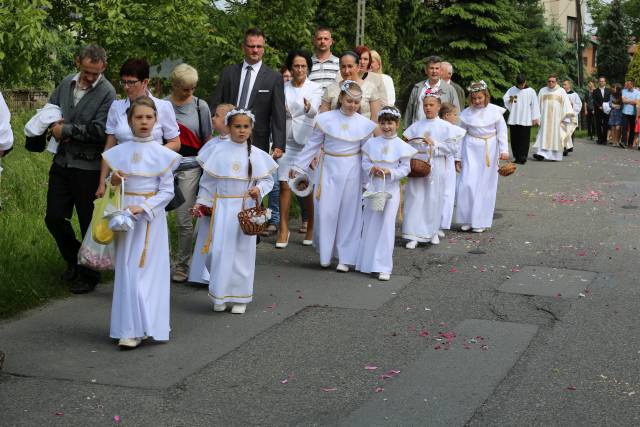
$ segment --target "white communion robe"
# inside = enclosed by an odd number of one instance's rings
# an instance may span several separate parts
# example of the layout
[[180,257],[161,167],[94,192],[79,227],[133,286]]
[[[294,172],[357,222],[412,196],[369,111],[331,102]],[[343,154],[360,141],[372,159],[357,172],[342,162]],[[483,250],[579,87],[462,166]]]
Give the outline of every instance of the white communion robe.
[[[272,173],[278,166],[269,154],[254,146],[251,150],[250,160],[252,167],[251,178],[248,174],[248,159],[247,143],[237,143],[229,139],[221,139],[211,149],[206,151],[206,158],[199,155],[197,159],[203,170],[196,203],[212,208],[212,214],[208,221],[200,221],[194,254],[206,255],[206,269],[192,264],[190,275],[199,274],[204,278],[209,277],[209,297],[214,304],[233,303],[245,304],[252,301],[255,268],[256,248],[256,236],[248,236],[241,230],[237,214],[242,210],[243,196],[252,185],[259,188],[261,198],[270,192],[274,183]],[[255,203],[250,197],[245,200],[245,208],[253,207]]]
[[480,108],[468,107],[460,115],[461,125],[467,132],[462,142],[460,159],[462,168],[458,183],[455,221],[460,224],[469,225],[474,228],[491,228],[496,199],[498,180],[498,166],[499,154],[508,153],[508,146],[507,127],[503,116],[505,109],[489,103],[486,107]]
[[509,113],[507,125],[532,126],[534,120],[540,120],[540,110],[538,98],[533,88],[528,87],[521,89],[514,85],[507,91],[503,97],[504,104]]
[[[202,248],[207,238],[210,221],[210,216],[205,216],[197,219],[195,228],[196,232],[196,240],[195,249],[192,255],[188,278],[188,282],[195,283],[209,284],[210,276],[208,268],[206,265],[207,254],[203,254],[198,248]],[[208,158],[209,152],[212,149],[221,141],[230,139],[228,135],[223,136],[219,135],[209,140],[198,152],[198,156],[202,159]]]
[[361,236],[362,212],[361,146],[365,143],[377,125],[358,113],[348,116],[338,109],[316,115],[316,125],[307,143],[298,156],[294,168],[298,171],[306,172],[314,156],[321,150],[320,162],[315,172],[314,207],[314,245],[320,257],[320,263],[324,266],[330,265],[332,258],[336,256],[341,264],[355,265]]
[[124,206],[141,206],[145,213],[137,214],[132,231],[115,233],[115,274],[110,331],[111,338],[141,338],[145,335],[159,341],[168,341],[170,330],[170,267],[169,244],[165,207],[174,197],[173,171],[179,164],[181,156],[164,146],[152,137],[144,139],[134,137],[131,143],[117,145],[102,154],[110,169],[126,176],[124,184]]
[[570,143],[570,137],[574,130],[576,122],[572,119],[575,114],[571,102],[564,89],[557,85],[554,89],[543,87],[539,92],[538,98],[540,103],[541,119],[540,127],[538,132],[534,146],[537,150],[537,154],[542,156],[548,160],[561,161],[563,157],[563,152],[565,148],[571,148]]
[[580,115],[582,108],[582,102],[579,95],[576,92],[572,91],[566,95],[571,102],[572,108],[574,115],[569,117],[565,118],[565,120],[568,124],[568,129],[570,132],[567,141],[566,148],[573,148],[572,136],[578,126],[578,119]]
[[[402,233],[403,238],[420,242],[428,242],[441,227],[444,208],[446,204],[453,210],[453,204],[447,204],[448,191],[447,184],[455,180],[455,169],[448,168],[449,156],[456,156],[460,148],[460,142],[465,134],[465,130],[440,118],[418,120],[403,132],[406,139],[429,137],[433,143],[431,147],[420,141],[409,142],[418,150],[417,159],[428,160],[430,156],[431,172],[427,177],[421,177],[409,178],[405,188],[405,196],[403,216]],[[448,213],[449,218],[453,213]]]
[[[360,243],[356,265],[356,270],[366,273],[374,272],[391,274],[393,266],[393,251],[395,243],[395,224],[400,201],[400,180],[410,173],[410,159],[418,151],[397,137],[388,138],[380,136],[369,139],[362,148],[362,169],[364,174],[370,178],[366,188],[370,191],[388,191],[392,196],[386,203],[383,211],[375,211],[371,208],[369,199],[365,199],[364,203],[362,237]],[[370,169],[375,166],[389,169],[391,173],[384,178],[370,175]]]

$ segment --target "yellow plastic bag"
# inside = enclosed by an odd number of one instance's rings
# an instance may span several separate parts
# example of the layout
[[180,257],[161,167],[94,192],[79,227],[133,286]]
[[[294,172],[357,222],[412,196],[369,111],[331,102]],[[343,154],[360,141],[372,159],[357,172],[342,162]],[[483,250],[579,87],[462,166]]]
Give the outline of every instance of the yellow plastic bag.
[[106,246],[112,242],[114,235],[113,231],[109,229],[109,220],[104,217],[105,211],[109,205],[113,205],[114,207],[119,209],[119,197],[117,189],[113,189],[109,181],[107,185],[105,193],[102,197],[94,201],[94,207],[91,225],[91,230],[93,238],[95,242]]

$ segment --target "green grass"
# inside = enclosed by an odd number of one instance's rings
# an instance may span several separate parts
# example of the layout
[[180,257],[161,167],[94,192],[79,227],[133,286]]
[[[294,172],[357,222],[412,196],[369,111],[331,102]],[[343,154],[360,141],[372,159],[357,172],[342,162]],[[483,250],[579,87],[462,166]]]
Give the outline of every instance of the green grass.
[[53,156],[49,152],[31,153],[25,150],[23,130],[25,122],[33,115],[34,111],[26,111],[12,115],[12,127],[15,139],[14,150],[2,160],[4,169],[0,186],[0,194],[3,208],[0,213],[0,318],[7,317],[29,308],[35,307],[51,298],[66,295],[68,287],[59,277],[65,266],[54,241],[44,223],[48,174]]

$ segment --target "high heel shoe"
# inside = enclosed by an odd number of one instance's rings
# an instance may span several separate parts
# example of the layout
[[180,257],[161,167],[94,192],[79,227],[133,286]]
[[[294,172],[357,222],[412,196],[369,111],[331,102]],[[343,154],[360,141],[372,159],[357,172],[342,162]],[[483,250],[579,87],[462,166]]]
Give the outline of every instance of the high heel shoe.
[[287,238],[285,242],[277,242],[275,243],[275,247],[278,248],[283,249],[287,247],[288,245],[290,234],[290,232],[287,233]]

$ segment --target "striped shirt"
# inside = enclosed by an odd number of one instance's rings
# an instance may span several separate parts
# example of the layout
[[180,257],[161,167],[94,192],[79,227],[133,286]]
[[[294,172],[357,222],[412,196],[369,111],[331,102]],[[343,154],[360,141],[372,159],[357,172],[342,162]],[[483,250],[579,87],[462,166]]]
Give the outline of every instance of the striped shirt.
[[336,56],[332,55],[326,60],[321,62],[314,54],[312,57],[312,69],[309,75],[310,80],[319,84],[323,89],[332,83],[336,81],[336,78],[339,72],[339,60]]

